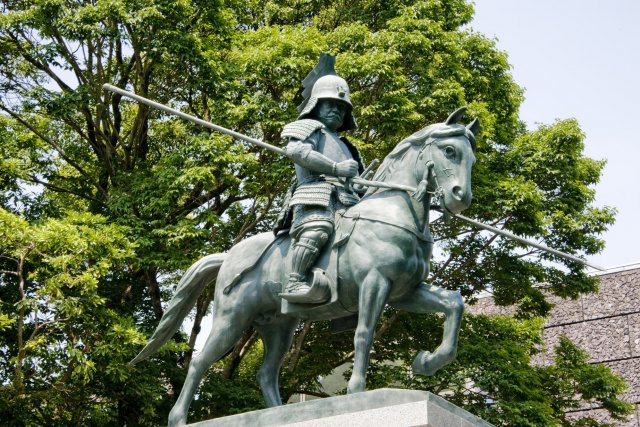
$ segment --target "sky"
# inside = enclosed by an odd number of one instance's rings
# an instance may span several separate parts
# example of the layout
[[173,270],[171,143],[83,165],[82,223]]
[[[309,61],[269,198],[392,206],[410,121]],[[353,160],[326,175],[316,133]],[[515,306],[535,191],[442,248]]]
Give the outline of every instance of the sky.
[[537,123],[550,124],[557,119],[576,118],[586,136],[585,155],[595,159],[607,159],[600,183],[596,187],[596,206],[611,206],[618,210],[616,223],[602,236],[607,243],[602,253],[586,257],[593,263],[608,268],[640,263],[640,253],[635,249],[640,240],[640,226],[636,219],[640,210],[640,143],[638,135],[639,117],[633,114],[640,101],[639,67],[640,63],[640,0],[630,0],[476,0],[475,5],[475,19],[468,25],[474,30],[497,40],[497,47],[508,54],[514,80],[525,89],[525,100],[520,109],[520,116],[532,130]]

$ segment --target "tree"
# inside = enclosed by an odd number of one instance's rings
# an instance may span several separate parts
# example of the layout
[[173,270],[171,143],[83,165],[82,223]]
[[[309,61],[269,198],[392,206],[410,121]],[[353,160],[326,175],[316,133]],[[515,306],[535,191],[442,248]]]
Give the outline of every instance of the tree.
[[[613,220],[612,209],[593,207],[593,185],[599,178],[603,163],[582,156],[583,135],[574,120],[563,121],[528,132],[517,117],[523,91],[513,82],[506,57],[489,39],[463,26],[472,20],[473,8],[463,0],[322,2],[265,0],[203,2],[102,0],[94,2],[29,0],[21,2],[3,1],[0,35],[1,142],[4,149],[0,171],[6,235],[18,224],[26,233],[21,241],[3,246],[2,304],[0,349],[8,356],[2,376],[5,413],[21,408],[60,425],[71,420],[96,424],[162,424],[181,384],[201,322],[213,293],[209,288],[198,302],[193,330],[177,336],[174,346],[137,371],[125,366],[143,335],[154,328],[178,275],[202,254],[224,251],[247,234],[267,230],[293,170],[287,160],[208,131],[101,90],[102,83],[111,83],[276,145],[283,125],[296,117],[295,105],[300,101],[300,82],[323,51],[338,54],[337,68],[350,84],[359,129],[350,137],[368,160],[385,155],[399,140],[427,123],[441,121],[459,105],[468,105],[484,126],[478,144],[472,216],[571,253],[594,253],[603,248],[598,236]],[[569,298],[596,289],[595,280],[586,276],[579,266],[454,223],[433,225],[445,256],[433,262],[433,283],[461,291],[471,301],[482,290],[491,290],[499,304],[518,304],[520,321],[485,322],[488,332],[508,329],[525,355],[534,340],[517,332],[551,308],[534,284],[551,283],[553,293]],[[23,287],[36,295],[48,289],[48,277],[38,278],[35,272],[55,273],[48,259],[68,255],[56,246],[38,249],[21,268],[14,252],[54,222],[86,250],[73,258],[74,272],[64,280],[81,281],[82,269],[112,250],[122,255],[94,274],[81,319],[73,316],[83,346],[105,341],[104,353],[78,351],[70,334],[58,336],[59,352],[39,359],[16,340],[20,328],[30,334],[41,324],[33,304],[25,306],[20,290],[18,271],[27,279]],[[253,380],[262,347],[251,330],[205,381],[193,410],[196,417],[216,416],[261,405]],[[299,330],[283,376],[284,394],[319,391],[317,378],[351,357],[351,337],[329,334],[327,324],[303,325]],[[428,338],[403,332],[404,314],[388,311],[380,327],[374,360],[381,362],[401,350],[405,359]],[[471,357],[466,371],[454,366],[437,378],[443,384],[455,371],[460,375],[490,369]],[[74,305],[80,288],[61,283],[57,296],[62,303]],[[433,317],[410,321],[414,330],[437,332]],[[45,302],[37,309],[61,320],[56,303]],[[374,362],[375,384],[383,385],[386,377]],[[80,365],[85,371],[67,380],[58,363],[70,373]],[[15,377],[14,370],[21,362],[34,372]],[[244,389],[247,399],[219,399]],[[478,412],[481,406],[460,397],[459,402]],[[470,326],[482,320],[468,319],[469,337],[479,333]],[[499,340],[492,349],[498,353],[509,343]],[[68,394],[45,393],[56,387],[64,387]],[[540,405],[548,405],[548,394],[540,392]],[[622,414],[628,409],[620,404],[611,411]],[[561,409],[545,409],[544,414],[559,414]],[[25,377],[47,379],[35,384]],[[36,396],[45,402],[36,409]],[[222,384],[219,375],[233,380]]]

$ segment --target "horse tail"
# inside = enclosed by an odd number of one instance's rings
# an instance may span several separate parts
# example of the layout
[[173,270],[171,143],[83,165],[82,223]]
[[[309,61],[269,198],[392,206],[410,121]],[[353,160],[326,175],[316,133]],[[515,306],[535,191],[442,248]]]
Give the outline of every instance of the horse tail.
[[180,327],[184,319],[195,305],[198,298],[206,287],[210,283],[216,278],[221,266],[227,255],[223,254],[212,254],[202,258],[191,266],[185,273],[178,284],[175,293],[164,312],[159,324],[147,344],[129,364],[133,365],[147,358],[168,342]]

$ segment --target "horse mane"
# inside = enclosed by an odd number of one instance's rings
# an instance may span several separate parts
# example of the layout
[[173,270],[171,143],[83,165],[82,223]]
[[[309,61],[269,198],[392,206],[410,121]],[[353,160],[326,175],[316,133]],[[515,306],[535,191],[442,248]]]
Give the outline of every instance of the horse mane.
[[[436,139],[447,137],[464,135],[470,143],[474,152],[476,148],[475,136],[472,131],[463,125],[457,124],[436,123],[425,127],[401,141],[385,158],[372,180],[377,181],[384,181],[395,169],[398,164],[401,163],[410,147],[415,146],[421,146],[430,144]],[[374,191],[377,189],[371,188],[370,190]]]

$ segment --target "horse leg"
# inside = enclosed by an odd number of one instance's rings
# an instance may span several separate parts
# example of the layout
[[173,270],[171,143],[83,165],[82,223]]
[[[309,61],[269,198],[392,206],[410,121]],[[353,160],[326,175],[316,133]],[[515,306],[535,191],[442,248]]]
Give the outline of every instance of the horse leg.
[[201,353],[192,360],[189,366],[187,376],[181,392],[174,406],[170,412],[168,423],[169,427],[185,425],[189,407],[199,384],[207,369],[214,363],[226,355],[243,333],[250,325],[252,315],[246,311],[251,309],[247,307],[241,307],[233,308],[233,303],[240,301],[232,299],[230,308],[224,307],[214,308],[214,314],[213,327]]
[[366,372],[368,367],[370,351],[372,346],[376,326],[383,309],[386,303],[390,289],[390,285],[389,280],[384,277],[376,270],[371,270],[362,283],[359,290],[359,306],[358,323],[354,338],[354,363],[352,375],[348,383],[347,392],[348,394],[364,391],[366,383]]
[[450,363],[455,359],[458,341],[458,335],[464,309],[464,302],[459,292],[446,290],[433,285],[422,283],[416,290],[405,299],[399,302],[394,302],[392,306],[412,312],[419,313],[441,312],[445,314],[443,337],[442,342],[434,352],[420,351],[416,357],[412,366],[414,374],[427,375],[433,375],[437,370]]
[[285,356],[291,345],[295,330],[299,322],[299,319],[286,316],[282,316],[277,318],[271,323],[255,326],[262,339],[264,347],[264,353],[263,362],[257,374],[257,378],[267,407],[272,407],[282,405],[279,388],[279,372]]

